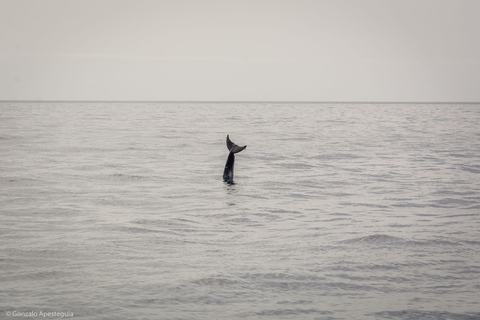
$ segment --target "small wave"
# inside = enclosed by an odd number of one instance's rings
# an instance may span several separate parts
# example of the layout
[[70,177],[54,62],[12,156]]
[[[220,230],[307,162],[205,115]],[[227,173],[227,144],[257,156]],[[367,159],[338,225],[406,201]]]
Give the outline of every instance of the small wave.
[[208,277],[204,278],[192,281],[193,285],[204,286],[216,286],[214,287],[220,286],[237,285],[238,281],[228,279],[220,277]]
[[480,165],[472,165],[466,166],[468,165],[463,165],[459,167],[461,170],[466,171],[472,173],[480,173]]
[[344,243],[386,243],[397,242],[402,241],[402,239],[395,237],[383,234],[372,234],[374,235],[370,235],[356,238],[342,241],[340,242]]
[[454,198],[452,198],[446,197],[448,198],[443,198],[435,201],[430,204],[430,206],[434,207],[447,208],[465,207],[476,204],[476,201],[466,200]]
[[348,153],[333,153],[329,154],[323,154],[311,157],[312,159],[319,160],[330,160],[349,159],[355,159],[362,158],[362,156],[354,154]]
[[146,176],[137,175],[123,174],[113,174],[109,176],[113,177],[111,178],[117,179],[123,181],[128,181],[143,180],[147,180],[150,178]]
[[480,319],[480,313],[454,313],[438,311],[428,311],[406,310],[401,311],[387,311],[376,313],[375,316],[386,319],[433,319],[431,320],[440,319],[471,320],[476,320]]
[[308,170],[314,168],[314,166],[312,165],[300,162],[297,162],[293,163],[284,163],[277,165],[281,168],[293,170]]
[[408,245],[417,246],[430,246],[434,247],[445,246],[462,246],[462,243],[458,241],[449,239],[430,239],[428,240],[416,240],[410,241],[409,240]]
[[364,207],[377,208],[386,209],[390,207],[391,206],[377,204],[365,203],[361,203],[345,202],[341,202],[338,204],[345,206],[349,206],[360,207],[360,206]]
[[308,309],[299,308],[295,308],[293,309],[286,309],[266,310],[260,311],[255,313],[256,316],[289,316],[310,315],[316,314],[319,315],[328,315],[333,313],[329,311],[325,311],[312,308]]
[[175,232],[178,230],[162,230],[144,227],[124,226],[118,226],[114,227],[109,228],[114,231],[124,232],[126,234],[142,234],[153,233],[174,234],[179,235],[182,233]]
[[16,274],[11,276],[7,276],[0,278],[0,281],[11,281],[15,282],[29,280],[35,281],[44,280],[58,279],[63,276],[67,275],[67,273],[62,271],[56,270],[54,271],[45,271],[33,272],[22,274]]

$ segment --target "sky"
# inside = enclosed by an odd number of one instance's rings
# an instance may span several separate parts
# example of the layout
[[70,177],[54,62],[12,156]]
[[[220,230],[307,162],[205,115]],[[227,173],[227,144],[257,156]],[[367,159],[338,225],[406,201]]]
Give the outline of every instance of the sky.
[[325,101],[412,102],[480,102],[480,0],[183,0],[0,0],[0,100],[97,100],[170,101]]

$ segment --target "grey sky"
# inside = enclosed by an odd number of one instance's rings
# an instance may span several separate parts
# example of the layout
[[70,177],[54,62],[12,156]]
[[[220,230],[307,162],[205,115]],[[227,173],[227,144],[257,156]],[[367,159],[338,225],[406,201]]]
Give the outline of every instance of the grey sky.
[[169,1],[123,0],[0,0],[0,100],[114,100],[329,101],[448,101],[479,102],[480,95],[480,1],[476,0],[259,0],[230,1],[226,0]]

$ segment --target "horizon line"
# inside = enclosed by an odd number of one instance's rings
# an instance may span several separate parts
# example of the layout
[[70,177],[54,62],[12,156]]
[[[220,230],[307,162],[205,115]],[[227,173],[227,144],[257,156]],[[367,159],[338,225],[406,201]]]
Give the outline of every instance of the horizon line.
[[480,104],[480,102],[469,101],[306,101],[284,100],[286,101],[278,100],[106,100],[71,100],[57,99],[38,100],[34,99],[28,100],[18,99],[20,100],[13,100],[10,99],[6,100],[0,100],[0,102],[19,102],[42,103],[49,102],[53,103],[70,102],[75,102],[98,103],[102,102],[131,103],[299,103],[310,104],[314,103],[331,104],[351,103],[352,104]]

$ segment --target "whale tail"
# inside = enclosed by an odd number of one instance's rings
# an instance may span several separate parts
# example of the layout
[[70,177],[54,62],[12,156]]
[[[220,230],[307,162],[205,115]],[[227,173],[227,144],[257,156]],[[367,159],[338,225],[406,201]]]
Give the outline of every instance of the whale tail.
[[227,147],[230,152],[233,153],[238,153],[245,149],[247,147],[246,145],[241,147],[232,142],[229,138],[229,135],[227,135],[226,142]]
[[227,135],[226,142],[229,153],[225,167],[223,175],[223,179],[230,184],[233,184],[233,178],[234,166],[235,158],[234,154],[240,152],[246,148],[248,146],[243,146],[241,147],[235,144],[229,139],[229,135]]

